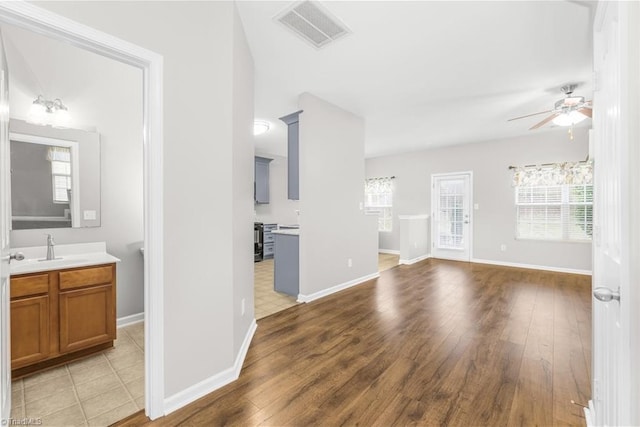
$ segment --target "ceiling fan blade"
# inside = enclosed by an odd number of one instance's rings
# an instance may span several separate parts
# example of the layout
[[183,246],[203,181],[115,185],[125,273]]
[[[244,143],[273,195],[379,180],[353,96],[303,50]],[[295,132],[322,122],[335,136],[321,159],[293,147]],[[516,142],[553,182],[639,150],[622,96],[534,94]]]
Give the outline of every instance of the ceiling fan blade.
[[506,121],[512,121],[537,115],[548,113],[554,110],[547,110],[541,112],[530,114],[522,116],[509,119]]
[[586,107],[576,110],[580,113],[590,118],[592,118],[592,108],[590,107]]
[[529,130],[533,130],[539,128],[543,126],[554,119],[554,118],[558,116],[558,113],[554,113],[535,125],[530,128]]

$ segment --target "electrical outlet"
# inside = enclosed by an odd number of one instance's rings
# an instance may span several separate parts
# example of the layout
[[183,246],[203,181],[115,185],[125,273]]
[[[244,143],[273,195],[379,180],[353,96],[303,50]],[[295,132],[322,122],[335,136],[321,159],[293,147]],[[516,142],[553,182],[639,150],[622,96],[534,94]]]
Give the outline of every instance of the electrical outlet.
[[244,297],[241,301],[241,315],[244,316],[245,314],[245,301]]
[[501,244],[500,249],[503,253],[504,252],[508,249],[507,248],[506,244]]
[[352,260],[350,257],[347,262],[348,267],[352,267]]
[[83,212],[83,216],[84,220],[96,220],[96,211],[94,210],[86,210],[84,211]]

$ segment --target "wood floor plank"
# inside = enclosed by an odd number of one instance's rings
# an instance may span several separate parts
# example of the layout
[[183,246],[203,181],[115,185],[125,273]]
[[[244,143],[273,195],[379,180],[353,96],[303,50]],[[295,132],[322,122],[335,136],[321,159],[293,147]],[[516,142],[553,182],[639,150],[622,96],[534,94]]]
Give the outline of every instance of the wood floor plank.
[[245,426],[361,426],[450,425],[454,426],[569,425],[584,424],[581,408],[570,404],[570,400],[586,400],[589,395],[591,316],[590,277],[431,259],[408,266],[398,266],[382,272],[380,278],[307,304],[301,304],[261,320],[238,380],[152,423],[142,414],[129,419],[121,425],[186,426],[240,425]]

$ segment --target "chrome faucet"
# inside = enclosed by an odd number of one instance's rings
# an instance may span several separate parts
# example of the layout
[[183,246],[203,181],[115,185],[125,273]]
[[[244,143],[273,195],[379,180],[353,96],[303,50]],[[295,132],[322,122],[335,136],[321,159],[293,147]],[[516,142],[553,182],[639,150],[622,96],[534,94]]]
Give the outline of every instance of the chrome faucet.
[[54,248],[55,244],[52,234],[47,234],[47,253],[46,260],[54,260],[55,258]]

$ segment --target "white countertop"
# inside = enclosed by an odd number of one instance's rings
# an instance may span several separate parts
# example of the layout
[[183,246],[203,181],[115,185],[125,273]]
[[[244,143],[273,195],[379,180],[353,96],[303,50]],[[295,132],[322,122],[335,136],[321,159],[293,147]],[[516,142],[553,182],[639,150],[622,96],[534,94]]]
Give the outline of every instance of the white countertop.
[[271,232],[272,234],[291,235],[299,236],[300,232],[300,230],[298,229],[280,229],[278,230],[272,230]]
[[11,248],[12,253],[20,252],[24,254],[25,259],[21,261],[12,260],[10,264],[10,274],[12,275],[71,268],[81,267],[119,262],[120,260],[106,252],[106,242],[96,242],[94,243],[89,243],[62,245],[55,245],[54,249],[56,258],[53,260],[45,260],[47,250],[47,246],[16,248]]

